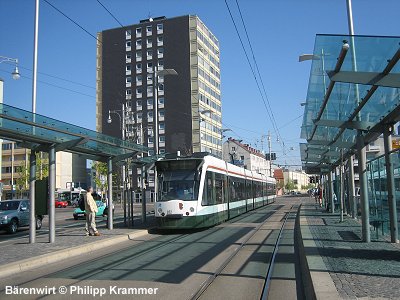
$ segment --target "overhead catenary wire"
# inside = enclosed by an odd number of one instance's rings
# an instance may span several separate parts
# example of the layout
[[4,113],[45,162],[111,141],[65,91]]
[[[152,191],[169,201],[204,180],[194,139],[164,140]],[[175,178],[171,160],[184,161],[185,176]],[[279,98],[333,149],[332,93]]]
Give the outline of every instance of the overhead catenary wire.
[[[246,59],[248,63],[254,78],[259,92],[265,108],[266,108],[267,113],[276,134],[277,132],[276,126],[273,121],[273,117],[272,117],[263,93],[261,89],[259,81],[257,78],[256,73],[252,65],[245,46],[242,39],[235,21],[233,15],[227,2],[227,0],[225,0],[225,3],[232,21],[239,39],[243,50],[245,54]],[[281,146],[283,147],[283,143]]]
[[[68,91],[74,93],[79,94],[83,96],[89,97],[95,99],[96,97],[97,96],[87,94],[71,89],[60,86],[55,84],[40,80],[38,80],[38,82],[46,85],[54,87],[60,89]],[[22,77],[20,78],[32,80],[32,78],[28,76],[23,75],[19,75]],[[0,72],[9,73],[9,72],[3,69],[0,69]]]
[[261,76],[257,61],[254,53],[252,45],[243,16],[240,8],[238,0],[235,0],[242,23],[245,33],[250,49],[256,70],[264,92],[265,98],[267,102],[272,118],[271,122],[272,122],[273,126],[277,136],[282,139],[280,135],[279,129],[276,123],[275,117],[273,112],[265,86]]
[[87,30],[77,22],[75,21],[59,9],[56,7],[51,3],[47,0],[42,0],[50,6],[55,10],[66,18],[78,27],[92,37],[97,41],[100,43],[102,42],[94,35]]
[[121,27],[124,27],[122,23],[113,15],[115,14],[112,14],[110,10],[105,7],[105,5],[98,0],[96,0],[110,15]]

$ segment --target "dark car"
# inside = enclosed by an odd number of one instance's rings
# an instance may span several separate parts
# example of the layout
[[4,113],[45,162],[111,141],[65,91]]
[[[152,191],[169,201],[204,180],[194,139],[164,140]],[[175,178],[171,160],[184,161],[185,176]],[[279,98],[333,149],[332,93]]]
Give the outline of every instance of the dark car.
[[[30,220],[30,211],[29,213],[30,204],[29,200],[25,199],[17,199],[13,200],[0,201],[0,228],[5,229],[10,233],[17,233],[18,227],[29,226]],[[40,229],[42,226],[43,215],[36,215],[36,229]]]

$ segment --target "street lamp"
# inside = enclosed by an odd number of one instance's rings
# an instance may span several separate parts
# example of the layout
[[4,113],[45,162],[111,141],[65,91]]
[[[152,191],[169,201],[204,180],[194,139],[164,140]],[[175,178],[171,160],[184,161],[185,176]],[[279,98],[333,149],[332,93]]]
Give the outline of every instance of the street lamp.
[[13,72],[11,73],[14,80],[18,80],[20,78],[20,74],[18,68],[18,59],[16,58],[11,58],[3,56],[0,56],[0,63],[5,62],[10,62],[15,63],[15,67]]
[[154,72],[154,83],[155,111],[154,121],[155,129],[155,155],[159,155],[159,151],[158,122],[158,77],[161,76],[166,76],[171,75],[175,76],[178,75],[178,74],[175,69],[167,69],[157,70],[157,67],[155,67]]

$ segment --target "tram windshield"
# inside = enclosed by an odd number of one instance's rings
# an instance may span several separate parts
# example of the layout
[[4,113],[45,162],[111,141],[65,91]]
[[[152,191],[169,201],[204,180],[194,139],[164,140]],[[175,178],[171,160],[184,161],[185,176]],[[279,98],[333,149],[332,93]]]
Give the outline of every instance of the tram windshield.
[[158,182],[159,196],[157,201],[182,200],[189,201],[198,199],[200,173],[199,166],[202,160],[182,160],[178,161],[161,161],[157,162]]

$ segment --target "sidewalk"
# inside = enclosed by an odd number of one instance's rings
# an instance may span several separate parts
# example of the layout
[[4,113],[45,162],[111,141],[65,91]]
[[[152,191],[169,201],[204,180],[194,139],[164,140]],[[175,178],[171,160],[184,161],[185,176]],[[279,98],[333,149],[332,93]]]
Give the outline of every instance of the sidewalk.
[[55,243],[50,244],[48,241],[48,234],[38,235],[34,244],[29,244],[29,237],[17,238],[12,242],[4,245],[0,245],[0,278],[2,278],[19,271],[26,271],[50,263],[52,263],[76,256],[94,251],[131,239],[146,235],[148,232],[148,228],[154,227],[154,216],[148,215],[146,224],[142,224],[140,217],[134,218],[134,228],[124,228],[122,223],[115,223],[113,231],[108,230],[104,224],[97,227],[102,235],[98,237],[90,236],[86,236],[84,228],[68,228],[56,231]]
[[400,299],[400,248],[398,244],[390,244],[381,234],[377,240],[375,232],[371,230],[371,243],[365,243],[361,242],[361,225],[355,220],[348,217],[344,217],[344,222],[340,223],[339,214],[331,214],[320,208],[316,208],[312,201],[305,201],[302,206],[300,216],[300,226],[307,266],[310,272],[310,291],[314,291],[316,299],[338,299],[381,298]]

